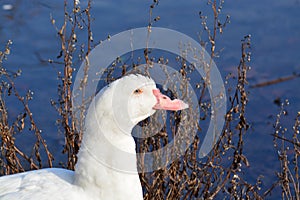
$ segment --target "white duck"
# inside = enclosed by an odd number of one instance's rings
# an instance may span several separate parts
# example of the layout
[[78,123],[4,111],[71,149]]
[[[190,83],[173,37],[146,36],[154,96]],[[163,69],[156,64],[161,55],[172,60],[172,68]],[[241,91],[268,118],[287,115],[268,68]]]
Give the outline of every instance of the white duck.
[[[170,100],[167,96],[162,95],[152,79],[141,75],[134,75],[132,74],[116,80],[98,94],[89,108],[85,125],[85,131],[81,148],[78,155],[78,161],[74,171],[64,169],[52,168],[38,170],[0,177],[0,200],[40,200],[49,199],[91,200],[95,199],[104,200],[120,200],[118,199],[132,200],[143,199],[142,189],[136,168],[135,147],[135,142],[131,135],[132,128],[140,121],[154,114],[156,109],[179,110],[187,108],[187,104],[180,100]],[[133,154],[134,159],[127,159],[118,154],[122,152]],[[133,165],[135,170],[131,173],[127,173],[119,169],[125,168]]]

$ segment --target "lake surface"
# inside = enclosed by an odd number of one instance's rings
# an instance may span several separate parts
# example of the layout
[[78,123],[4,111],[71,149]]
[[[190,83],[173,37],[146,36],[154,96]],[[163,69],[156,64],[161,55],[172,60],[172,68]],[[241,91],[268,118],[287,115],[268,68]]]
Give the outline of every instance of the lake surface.
[[[11,54],[4,64],[7,68],[13,70],[22,69],[22,76],[16,80],[17,87],[24,93],[29,89],[33,90],[35,95],[30,105],[38,125],[43,131],[45,137],[55,157],[60,155],[61,149],[59,145],[64,145],[62,135],[58,134],[55,122],[58,116],[55,110],[50,104],[50,99],[57,99],[57,73],[62,70],[60,65],[55,66],[40,62],[39,58],[52,59],[59,55],[60,47],[59,39],[54,28],[50,22],[50,14],[56,19],[57,23],[61,23],[63,15],[63,1],[40,1],[36,0],[26,1],[17,0],[13,1],[3,0],[0,4],[0,48],[3,49],[7,40],[12,39]],[[260,1],[256,0],[249,1],[240,0],[238,1],[225,1],[222,12],[221,18],[225,19],[226,15],[230,15],[230,23],[226,27],[223,34],[218,36],[217,43],[217,49],[223,49],[219,57],[215,61],[223,77],[231,72],[235,73],[240,57],[240,42],[246,34],[251,34],[252,47],[251,68],[248,75],[249,85],[252,85],[281,77],[289,76],[295,73],[300,73],[300,11],[300,0],[275,1],[271,0]],[[250,89],[247,118],[251,125],[251,129],[246,136],[245,153],[248,157],[251,166],[247,171],[250,180],[254,181],[259,174],[264,174],[264,184],[270,185],[274,179],[274,170],[279,167],[271,136],[274,131],[272,126],[279,108],[273,101],[279,97],[282,101],[289,99],[288,115],[284,125],[291,129],[295,117],[300,108],[300,77],[292,80],[264,87]],[[92,25],[94,40],[98,41],[106,39],[108,35],[113,35],[131,28],[144,27],[148,25],[150,1],[139,1],[135,0],[121,1],[102,0],[93,2],[92,9],[92,14],[94,18]],[[203,1],[197,0],[183,1],[162,0],[153,11],[153,16],[160,16],[160,20],[154,25],[176,30],[198,40],[200,34],[203,30],[199,16],[199,11],[211,18],[211,8]],[[11,116],[16,116],[20,109],[10,97],[6,99]],[[2,8],[7,4],[12,5],[12,9]],[[25,147],[31,141],[22,141]],[[208,42],[207,37],[201,39]]]

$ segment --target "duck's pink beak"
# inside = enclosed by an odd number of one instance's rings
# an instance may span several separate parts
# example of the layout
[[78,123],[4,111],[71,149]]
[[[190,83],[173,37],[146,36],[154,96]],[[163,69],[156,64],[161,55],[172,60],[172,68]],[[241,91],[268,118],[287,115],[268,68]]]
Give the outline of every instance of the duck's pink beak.
[[162,94],[159,89],[153,89],[153,93],[157,100],[156,106],[155,104],[153,108],[154,109],[158,110],[159,109],[166,110],[170,110],[175,111],[182,110],[188,108],[188,104],[185,103],[181,100],[176,99],[172,100],[167,96]]

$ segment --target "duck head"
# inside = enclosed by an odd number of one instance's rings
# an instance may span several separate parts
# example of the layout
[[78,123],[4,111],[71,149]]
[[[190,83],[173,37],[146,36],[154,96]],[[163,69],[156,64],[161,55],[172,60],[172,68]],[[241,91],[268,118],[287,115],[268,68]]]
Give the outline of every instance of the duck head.
[[132,75],[125,76],[112,83],[115,87],[113,101],[113,107],[115,115],[119,115],[121,111],[124,113],[128,113],[128,117],[134,126],[139,122],[154,114],[156,110],[170,110],[174,111],[181,110],[188,108],[188,105],[181,100],[176,99],[172,100],[167,96],[162,94],[156,86],[155,82],[150,78],[142,75],[138,75],[130,74]]

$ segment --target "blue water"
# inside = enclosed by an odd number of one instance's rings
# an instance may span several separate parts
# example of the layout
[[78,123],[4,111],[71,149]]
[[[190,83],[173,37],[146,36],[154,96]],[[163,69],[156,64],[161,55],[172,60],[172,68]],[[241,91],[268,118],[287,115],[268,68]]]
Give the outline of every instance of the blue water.
[[[63,2],[58,0],[52,1],[48,0],[44,1],[35,0],[25,1],[17,0],[13,1],[3,0],[0,3],[0,46],[2,50],[7,40],[12,39],[11,54],[4,64],[7,68],[13,70],[22,69],[22,76],[16,80],[17,87],[24,93],[29,89],[33,90],[35,94],[33,100],[29,103],[38,126],[42,129],[45,137],[55,157],[59,157],[63,142],[63,135],[57,133],[57,129],[55,123],[57,116],[55,109],[50,105],[50,99],[57,99],[57,73],[62,70],[62,66],[43,63],[38,58],[53,59],[59,54],[60,43],[55,30],[50,21],[51,14],[59,26],[62,22],[63,12]],[[225,1],[220,19],[225,19],[226,15],[230,15],[230,22],[224,30],[223,34],[218,36],[217,43],[217,50],[223,49],[219,57],[215,61],[224,78],[230,72],[236,72],[236,67],[239,63],[240,55],[240,42],[246,34],[251,34],[252,44],[251,70],[249,71],[248,78],[250,85],[300,72],[299,54],[300,50],[300,0],[289,0],[281,1],[267,0],[263,2],[258,0],[241,0],[237,1]],[[248,179],[254,181],[259,174],[265,174],[264,184],[268,185],[272,184],[275,169],[279,166],[273,146],[272,139],[274,117],[278,111],[278,106],[272,102],[279,97],[283,100],[287,98],[290,103],[286,124],[290,129],[297,112],[300,108],[300,94],[299,90],[300,78],[265,87],[250,89],[247,118],[251,125],[251,129],[246,137],[245,148],[245,153],[248,157],[251,166],[247,172]],[[92,11],[93,18],[92,29],[95,41],[105,40],[108,35],[113,35],[128,29],[147,26],[149,17],[149,6],[152,1],[139,1],[135,0],[121,1],[102,0],[93,2]],[[153,16],[160,16],[160,20],[154,25],[177,30],[197,40],[203,31],[199,17],[199,11],[211,17],[211,8],[203,1],[197,0],[183,1],[162,0],[153,11]],[[17,115],[20,108],[12,98],[7,98],[7,103],[10,107],[9,113],[12,117]],[[1,9],[4,4],[14,5],[12,10]],[[22,145],[27,146],[31,139],[22,140]],[[202,40],[208,41],[204,33]]]

